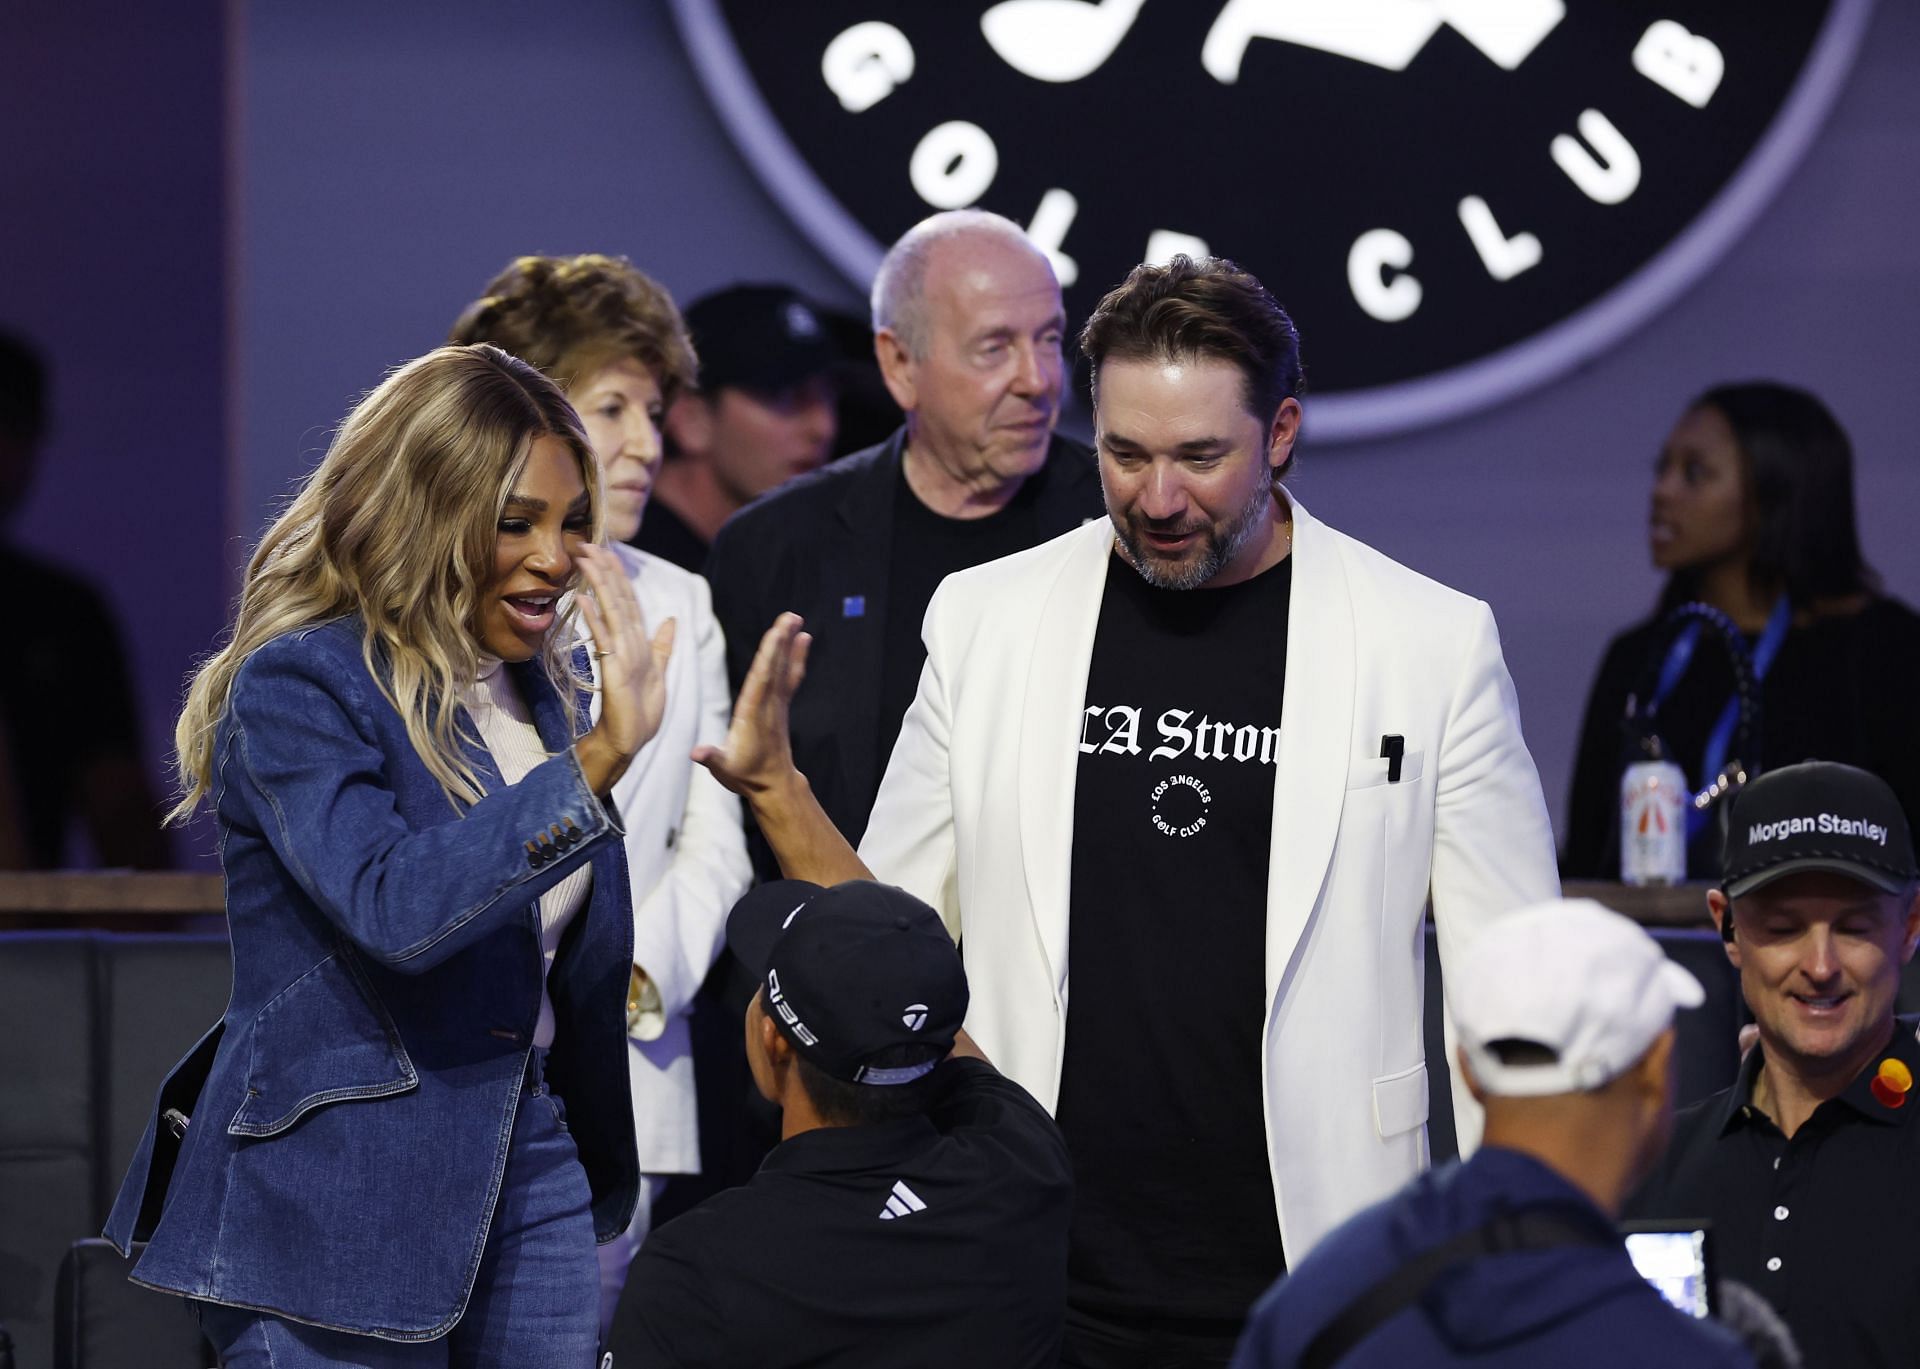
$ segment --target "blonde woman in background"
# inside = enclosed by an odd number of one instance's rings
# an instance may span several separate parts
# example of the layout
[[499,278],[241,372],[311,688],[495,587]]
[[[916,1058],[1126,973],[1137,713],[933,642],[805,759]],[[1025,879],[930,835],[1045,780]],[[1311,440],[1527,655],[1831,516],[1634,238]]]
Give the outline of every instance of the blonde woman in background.
[[666,291],[623,259],[590,253],[571,257],[521,257],[495,278],[452,328],[452,342],[490,342],[537,366],[565,390],[579,412],[600,466],[606,500],[605,538],[650,622],[675,618],[683,646],[668,669],[668,709],[658,742],[613,792],[624,821],[634,917],[629,1057],[643,1188],[633,1221],[620,1240],[601,1247],[602,1324],[610,1319],[629,1265],[649,1229],[651,1204],[666,1176],[699,1173],[700,1156],[690,1018],[694,996],[722,948],[725,916],[750,879],[740,805],[688,757],[696,744],[719,745],[730,722],[724,643],[705,580],[656,556],[622,545],[638,531],[662,459],[661,418],[677,392],[695,380],[695,356],[679,314]]
[[[638,1189],[623,1038],[631,917],[612,791],[659,728],[674,625],[650,638],[615,558],[595,546],[603,506],[588,440],[561,392],[533,368],[493,347],[447,347],[398,369],[347,417],[324,459],[254,552],[228,642],[198,669],[176,732],[185,816],[205,801],[217,819],[235,978],[227,1013],[168,1077],[106,1228],[117,1246],[148,1240],[132,1278],[191,1300],[226,1366],[589,1366],[597,1351],[594,1244],[627,1226]],[[599,717],[588,727],[569,603],[584,613],[598,656]]]

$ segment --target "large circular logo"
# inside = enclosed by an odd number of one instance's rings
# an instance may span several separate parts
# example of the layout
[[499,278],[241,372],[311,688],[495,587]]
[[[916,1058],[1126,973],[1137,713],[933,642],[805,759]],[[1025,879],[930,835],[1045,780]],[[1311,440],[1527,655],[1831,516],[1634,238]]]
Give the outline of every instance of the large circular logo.
[[978,204],[1019,221],[1051,254],[1076,320],[1136,262],[1205,251],[1235,258],[1260,277],[1293,313],[1303,334],[1315,438],[1373,436],[1459,415],[1537,385],[1621,338],[1699,277],[1753,220],[1807,146],[1845,78],[1872,0],[1809,0],[1762,8],[1742,0],[1195,0],[1005,0],[992,4],[673,0],[687,47],[723,119],[761,177],[814,243],[864,290],[887,243],[929,212]]

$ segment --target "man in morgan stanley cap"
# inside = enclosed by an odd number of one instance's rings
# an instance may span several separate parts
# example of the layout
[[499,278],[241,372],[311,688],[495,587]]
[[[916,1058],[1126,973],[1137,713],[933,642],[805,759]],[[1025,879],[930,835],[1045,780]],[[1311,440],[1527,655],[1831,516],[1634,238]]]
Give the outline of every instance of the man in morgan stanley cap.
[[1755,1288],[1784,1317],[1809,1365],[1920,1365],[1920,1320],[1912,1311],[1920,1277],[1920,1184],[1920,1105],[1913,1086],[1920,1064],[1915,1018],[1895,1013],[1903,969],[1912,959],[1920,930],[1913,843],[1901,806],[1884,780],[1852,766],[1814,761],[1766,772],[1735,796],[1729,815],[1721,884],[1707,899],[1759,1032],[1732,1088],[1680,1113],[1666,1162],[1633,1210],[1648,1217],[1706,1217],[1714,1223],[1721,1274]]
[[785,880],[761,885],[742,898],[728,919],[728,946],[760,983],[745,1018],[747,1054],[755,1085],[781,1112],[782,1139],[747,1185],[724,1191],[651,1234],[632,1268],[608,1344],[619,1366],[787,1365],[1041,1366],[1057,1363],[1063,1329],[1071,1165],[1053,1121],[1025,1091],[996,1072],[963,1031],[969,988],[957,949],[933,909],[897,888],[860,880],[830,887]]

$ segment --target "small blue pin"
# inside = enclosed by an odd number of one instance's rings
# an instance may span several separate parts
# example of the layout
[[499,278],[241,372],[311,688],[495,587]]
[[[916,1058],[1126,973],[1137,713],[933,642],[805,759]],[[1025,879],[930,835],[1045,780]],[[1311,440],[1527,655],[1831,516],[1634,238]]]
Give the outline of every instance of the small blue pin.
[[854,595],[844,597],[842,603],[842,618],[858,618],[864,616],[866,605],[864,595]]

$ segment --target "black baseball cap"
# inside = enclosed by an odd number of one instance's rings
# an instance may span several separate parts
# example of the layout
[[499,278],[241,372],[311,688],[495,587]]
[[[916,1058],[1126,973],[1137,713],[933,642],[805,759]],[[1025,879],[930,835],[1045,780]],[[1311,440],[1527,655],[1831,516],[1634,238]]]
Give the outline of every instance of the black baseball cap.
[[1813,870],[1843,874],[1886,893],[1901,893],[1919,877],[1909,827],[1897,797],[1885,781],[1864,770],[1834,762],[1810,761],[1763,773],[1734,796],[1723,856],[1723,883],[1728,897],[1739,898],[1789,874]]
[[740,284],[700,297],[684,313],[699,359],[699,386],[706,391],[731,386],[773,392],[834,370],[842,359],[819,309],[788,286],[775,284]]
[[[767,1013],[800,1055],[829,1075],[854,1084],[888,1085],[907,1084],[931,1071],[951,1050],[969,1004],[969,988],[957,949],[934,909],[898,888],[869,881],[850,881],[827,888],[805,881],[785,880],[760,885],[746,894],[728,915],[727,942],[734,954],[760,978]],[[887,1065],[873,1063],[885,1054]]]

